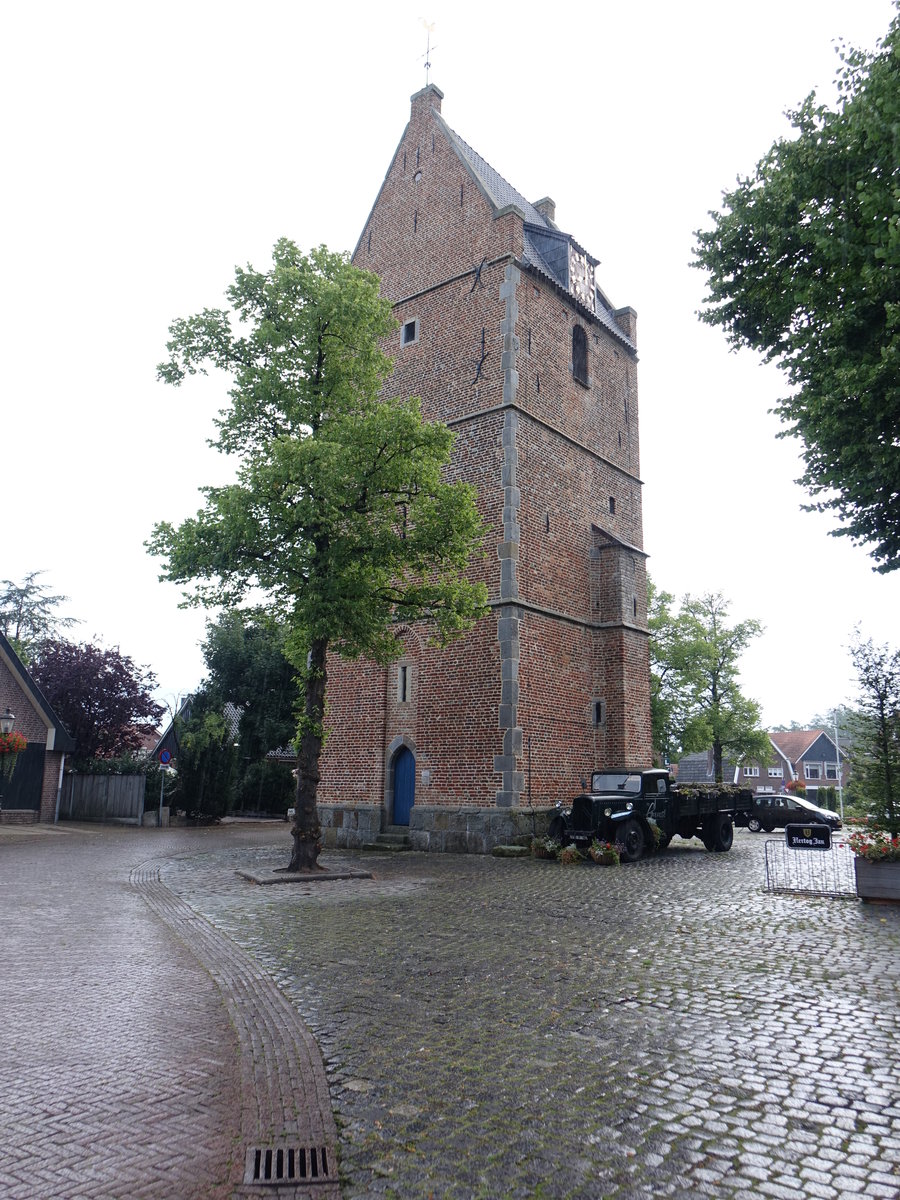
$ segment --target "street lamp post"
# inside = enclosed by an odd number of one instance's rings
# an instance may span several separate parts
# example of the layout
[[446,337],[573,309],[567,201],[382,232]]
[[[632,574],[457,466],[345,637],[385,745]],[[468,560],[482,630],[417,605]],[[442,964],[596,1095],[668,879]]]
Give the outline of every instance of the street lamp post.
[[843,808],[842,769],[840,750],[838,739],[837,714],[837,710],[833,710],[833,719],[834,736],[837,760],[837,787],[839,803],[840,815],[842,822],[844,817]]
[[[0,716],[0,733],[5,735],[11,733],[15,722],[15,715],[7,704],[5,713]],[[5,781],[5,768],[0,771],[0,813],[2,813],[3,789],[3,785]],[[5,754],[1,756],[5,760]]]

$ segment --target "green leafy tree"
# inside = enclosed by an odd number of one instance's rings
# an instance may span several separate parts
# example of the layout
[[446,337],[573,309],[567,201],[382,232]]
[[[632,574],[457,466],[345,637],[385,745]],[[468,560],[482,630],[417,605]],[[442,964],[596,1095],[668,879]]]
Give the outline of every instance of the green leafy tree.
[[817,102],[815,93],[789,115],[797,136],[776,142],[750,175],[723,197],[722,211],[712,213],[713,229],[697,232],[696,265],[709,271],[709,290],[701,320],[723,328],[731,345],[757,349],[784,371],[791,388],[774,409],[788,427],[779,435],[800,437],[805,468],[801,481],[815,500],[808,508],[835,513],[843,524],[835,531],[869,547],[879,572],[900,568],[900,389],[900,189],[896,179],[900,156],[900,16],[896,16],[876,53],[843,51],[836,112]]
[[237,804],[257,810],[285,812],[294,789],[294,779],[290,765],[266,758],[270,751],[291,747],[296,733],[298,696],[297,673],[285,652],[287,630],[262,611],[240,611],[225,612],[208,625],[203,651],[211,683],[224,701],[232,703],[240,712],[238,773],[235,787]]
[[291,870],[315,867],[321,835],[316,803],[325,716],[328,651],[387,663],[402,651],[396,631],[402,622],[426,620],[434,640],[441,643],[464,633],[485,610],[487,588],[466,578],[466,568],[482,537],[473,488],[444,478],[454,438],[446,426],[423,421],[417,399],[383,397],[392,366],[379,343],[397,328],[389,303],[379,295],[378,280],[322,246],[305,257],[291,241],[280,240],[270,270],[238,269],[227,293],[230,310],[209,309],[170,326],[169,360],[158,368],[160,378],[175,385],[211,365],[231,376],[230,405],[219,414],[216,447],[239,460],[235,484],[204,488],[205,508],[176,528],[167,522],[156,526],[148,547],[166,560],[162,579],[194,585],[188,603],[235,607],[256,588],[266,595],[270,612],[288,629],[284,650],[300,676],[303,698],[298,735],[298,781]]
[[50,593],[49,585],[39,582],[38,577],[43,571],[35,571],[27,573],[20,584],[7,579],[0,581],[0,628],[24,663],[31,662],[34,646],[43,639],[57,636],[62,629],[68,628],[77,623],[75,618],[59,616],[54,610],[68,600],[68,596]]
[[726,755],[736,761],[746,757],[767,764],[772,753],[767,734],[761,728],[758,704],[742,695],[739,685],[739,658],[749,643],[763,631],[760,623],[754,619],[730,625],[727,620],[729,604],[721,594],[708,594],[698,598],[685,596],[676,612],[672,595],[651,587],[649,601],[651,672],[651,710],[654,723],[654,747],[659,757],[671,761],[683,754],[712,747],[716,780],[723,783],[723,760]]
[[693,619],[677,610],[674,595],[656,587],[652,580],[648,579],[648,625],[650,633],[651,695],[651,718],[654,761],[660,764],[676,762],[689,750],[702,747],[685,746],[685,736],[690,726],[693,694],[700,681],[693,670],[694,662],[691,656],[698,632]]
[[234,795],[238,761],[237,749],[231,729],[224,713],[224,702],[214,687],[199,689],[193,698],[189,718],[176,717],[174,724],[177,749],[175,782],[171,792],[170,803],[185,810],[188,816],[199,820],[221,816],[231,810]]
[[876,823],[895,834],[900,833],[900,651],[892,651],[889,646],[876,644],[870,639],[863,641],[858,632],[850,651],[859,684],[859,712],[854,723],[854,738],[851,756],[852,771],[851,780],[853,801],[866,812],[874,815]]

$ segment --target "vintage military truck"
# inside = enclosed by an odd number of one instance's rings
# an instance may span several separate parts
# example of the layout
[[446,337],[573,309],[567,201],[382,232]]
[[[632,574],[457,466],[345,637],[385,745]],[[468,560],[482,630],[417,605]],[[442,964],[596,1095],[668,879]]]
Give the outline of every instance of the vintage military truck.
[[634,861],[647,854],[663,850],[675,835],[688,839],[698,836],[709,851],[726,852],[732,847],[734,822],[745,824],[753,802],[753,792],[730,785],[687,785],[679,787],[662,768],[642,771],[608,770],[594,772],[591,779],[591,790],[575,797],[568,808],[560,802],[550,823],[549,835],[563,845],[574,844],[580,848],[588,847],[594,839],[617,844],[622,861]]

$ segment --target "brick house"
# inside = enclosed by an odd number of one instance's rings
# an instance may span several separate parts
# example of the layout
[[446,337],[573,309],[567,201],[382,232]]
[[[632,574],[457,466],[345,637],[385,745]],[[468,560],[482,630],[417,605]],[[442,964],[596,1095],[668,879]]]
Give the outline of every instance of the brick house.
[[425,417],[446,422],[457,434],[451,473],[476,485],[480,510],[488,528],[485,557],[471,568],[488,585],[491,611],[465,638],[442,651],[429,647],[420,628],[403,630],[404,656],[388,668],[333,659],[329,664],[329,728],[319,798],[326,845],[358,845],[387,824],[407,825],[416,848],[482,851],[536,826],[536,811],[573,792],[594,766],[647,766],[651,760],[646,580],[639,470],[636,315],[632,308],[614,308],[594,281],[595,258],[556,224],[553,200],[528,201],[448,126],[441,113],[442,92],[431,84],[412,97],[411,115],[352,257],[357,266],[377,273],[401,327],[387,349],[396,363],[390,387],[398,394],[421,396]]
[[54,820],[66,754],[75,750],[74,742],[57,717],[4,635],[0,632],[0,712],[11,710],[15,715],[14,728],[27,738],[27,748],[18,757],[12,779],[3,781],[0,820],[4,823],[31,823]]
[[[790,782],[802,782],[810,802],[817,803],[818,789],[827,787],[846,788],[850,771],[843,748],[839,751],[832,737],[822,729],[809,730],[772,731],[767,734],[773,750],[773,762],[764,765],[751,760],[737,764],[725,760],[723,767],[724,781],[735,783],[759,793],[778,793],[784,791]],[[711,750],[685,756],[678,764],[678,780],[683,783],[698,782],[711,782],[714,776]]]
[[838,755],[838,749],[832,737],[824,729],[773,731],[768,734],[775,756],[775,763],[765,766],[755,763],[741,764],[739,782],[757,792],[781,792],[792,782],[797,780],[805,786],[807,799],[816,804],[818,789],[847,787],[848,770],[843,749]]

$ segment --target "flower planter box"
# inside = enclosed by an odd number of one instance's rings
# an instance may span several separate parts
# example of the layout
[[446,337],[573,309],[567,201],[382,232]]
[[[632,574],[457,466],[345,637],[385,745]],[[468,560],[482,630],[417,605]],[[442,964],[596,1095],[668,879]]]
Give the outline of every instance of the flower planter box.
[[900,861],[873,862],[861,857],[855,857],[854,862],[856,876],[857,894],[864,900],[870,899],[900,901]]

